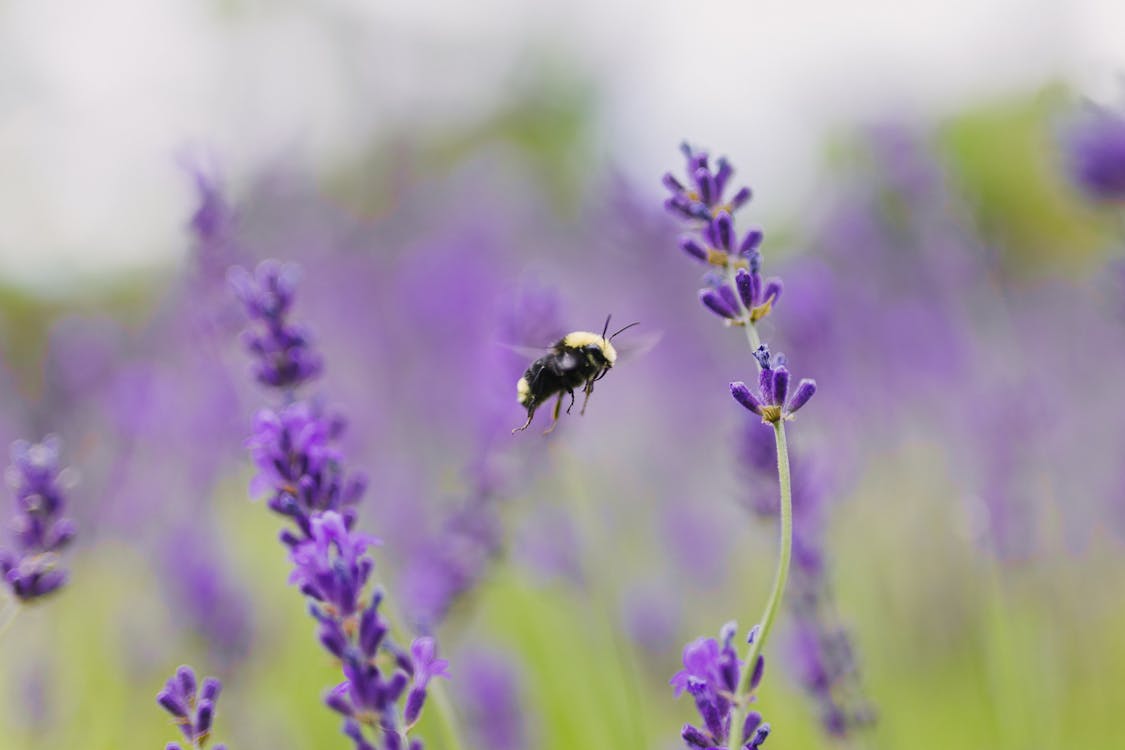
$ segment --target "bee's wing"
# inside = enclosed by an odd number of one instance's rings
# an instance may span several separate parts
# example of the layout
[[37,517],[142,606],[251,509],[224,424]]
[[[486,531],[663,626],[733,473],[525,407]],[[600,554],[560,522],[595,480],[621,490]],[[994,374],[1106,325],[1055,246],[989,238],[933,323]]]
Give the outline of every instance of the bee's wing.
[[530,361],[538,359],[551,351],[551,347],[539,347],[518,345],[498,342],[498,346],[502,347],[520,355]]
[[614,347],[617,351],[619,361],[632,359],[640,356],[648,352],[658,344],[664,334],[659,331],[652,331],[630,337],[628,341],[624,341],[619,344],[614,342]]

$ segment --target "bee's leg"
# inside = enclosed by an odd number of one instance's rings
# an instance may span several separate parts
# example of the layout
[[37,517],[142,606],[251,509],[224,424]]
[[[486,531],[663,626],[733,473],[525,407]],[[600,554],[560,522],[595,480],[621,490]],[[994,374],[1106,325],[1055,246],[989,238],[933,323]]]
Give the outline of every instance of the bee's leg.
[[596,378],[592,378],[587,381],[584,389],[585,395],[584,402],[579,415],[584,415],[590,397],[593,391]]
[[528,408],[528,414],[526,422],[521,426],[513,429],[512,434],[522,431],[526,430],[531,423],[533,419],[536,408],[537,407],[533,405]]
[[563,398],[563,393],[560,393],[557,400],[553,413],[553,420],[543,434],[550,434],[554,429],[559,421],[561,410],[561,406]]
[[569,415],[575,403],[575,396],[573,390],[568,390],[567,392],[570,397],[570,403],[567,408],[566,413]]

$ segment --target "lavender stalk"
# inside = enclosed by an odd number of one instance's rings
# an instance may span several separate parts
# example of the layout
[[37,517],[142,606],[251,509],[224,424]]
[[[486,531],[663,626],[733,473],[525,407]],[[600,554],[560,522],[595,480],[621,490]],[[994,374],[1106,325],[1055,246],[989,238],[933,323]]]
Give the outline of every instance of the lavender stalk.
[[[384,615],[384,591],[371,583],[376,561],[368,552],[379,540],[356,531],[356,505],[367,484],[361,476],[345,474],[343,456],[336,443],[346,426],[342,418],[326,416],[320,408],[296,397],[299,387],[318,376],[324,367],[306,329],[288,320],[296,293],[297,268],[266,260],[252,273],[239,268],[231,270],[230,281],[257,330],[249,329],[242,339],[255,360],[253,371],[258,382],[281,393],[286,405],[281,411],[264,410],[258,414],[248,446],[259,470],[250,491],[269,493],[268,507],[293,523],[280,533],[280,541],[288,548],[294,568],[289,580],[307,597],[309,614],[317,621],[319,643],[340,663],[345,679],[325,696],[326,706],[346,717],[342,730],[358,750],[422,750],[422,741],[411,733],[431,692],[431,680],[447,676],[448,661],[438,658],[436,641],[429,637],[416,638],[406,651],[391,640],[392,625]],[[436,694],[434,701],[445,728],[449,749],[460,750],[460,739],[443,696]]]
[[[731,213],[750,200],[750,189],[743,187],[727,202],[722,196],[734,170],[726,160],[720,158],[712,170],[707,154],[682,146],[687,162],[688,181],[685,185],[669,173],[663,180],[673,195],[665,205],[671,212],[696,224],[697,234],[681,238],[680,248],[697,260],[722,270],[722,276],[700,292],[700,302],[729,326],[743,328],[758,368],[758,394],[742,382],[731,383],[731,392],[736,401],[774,428],[779,478],[781,517],[778,566],[763,615],[749,638],[744,669],[739,676],[737,659],[723,674],[727,693],[723,698],[706,697],[697,683],[692,691],[708,729],[705,733],[688,725],[681,736],[691,746],[708,748],[723,744],[730,750],[759,747],[769,733],[768,723],[763,734],[754,729],[761,721],[760,715],[747,712],[762,671],[762,651],[780,607],[789,574],[792,550],[792,488],[784,423],[815,394],[815,381],[803,379],[790,395],[790,377],[783,356],[773,356],[762,343],[755,324],[771,312],[783,289],[778,279],[764,280],[760,273],[762,232],[754,228],[739,240]],[[685,669],[693,672],[685,650]],[[723,651],[731,650],[729,636]],[[709,682],[698,674],[693,679]]]
[[37,445],[21,440],[14,443],[11,450],[12,462],[5,475],[15,497],[18,512],[11,523],[13,545],[10,549],[0,550],[0,575],[12,598],[0,619],[0,635],[14,622],[22,605],[38,600],[60,589],[67,581],[67,571],[61,566],[60,553],[72,542],[76,532],[73,522],[64,516],[66,501],[66,490],[71,481],[69,471],[59,468],[61,443],[56,436],[49,436]]

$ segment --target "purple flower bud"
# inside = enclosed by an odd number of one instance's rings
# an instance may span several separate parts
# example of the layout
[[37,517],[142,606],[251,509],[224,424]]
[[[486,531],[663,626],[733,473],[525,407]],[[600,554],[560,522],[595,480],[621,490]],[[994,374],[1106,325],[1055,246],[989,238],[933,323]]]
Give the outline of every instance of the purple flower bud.
[[349,682],[345,682],[338,685],[326,694],[324,698],[325,704],[330,708],[345,716],[353,716],[355,712],[347,697],[349,686]]
[[720,294],[713,289],[700,290],[700,300],[706,307],[717,315],[726,319],[736,319],[737,313],[723,298]]
[[693,237],[682,237],[680,240],[680,248],[689,255],[701,261],[707,261],[708,255],[706,248]]
[[732,249],[734,233],[732,219],[728,213],[722,211],[714,221],[715,233],[718,246],[723,249],[729,251]]
[[751,676],[750,686],[751,690],[756,689],[761,682],[764,672],[764,655],[759,655],[753,672]]
[[319,636],[319,640],[326,650],[338,658],[342,659],[348,646],[348,640],[341,627],[336,622],[326,622],[322,627]]
[[756,302],[756,296],[754,292],[754,275],[745,269],[739,268],[735,275],[735,281],[742,304],[748,309],[754,308]]
[[758,727],[762,724],[763,717],[758,711],[750,711],[745,718],[741,738],[742,743],[748,742],[755,732]]
[[784,367],[779,367],[773,371],[772,391],[774,403],[779,405],[784,403],[787,396],[790,377],[789,371]]
[[390,702],[396,702],[405,690],[409,682],[410,678],[405,671],[400,670],[395,673],[387,684],[385,690],[386,700]]
[[408,694],[404,711],[403,718],[404,722],[408,725],[412,725],[417,719],[421,712],[426,698],[426,689],[423,687],[414,687]]
[[773,391],[774,379],[774,371],[768,368],[763,368],[759,373],[759,392],[763,405],[772,405],[776,404],[776,399]]
[[760,367],[767,370],[771,368],[771,356],[767,346],[763,344],[752,354],[758,362]]
[[195,696],[197,689],[196,677],[194,671],[188,665],[182,665],[177,669],[176,676],[178,687],[182,696]]
[[667,188],[674,193],[679,193],[684,191],[685,189],[683,185],[672,173],[669,172],[664,174],[662,181]]
[[214,705],[211,701],[205,700],[201,700],[198,705],[196,714],[195,729],[197,734],[205,734],[209,732],[213,723],[214,713]]
[[750,741],[745,745],[745,750],[757,750],[765,741],[770,733],[770,725],[767,723],[758,727]]
[[764,236],[762,231],[758,229],[751,229],[744,237],[739,247],[739,253],[744,256],[749,256],[757,251],[762,242]]
[[157,694],[157,702],[167,711],[174,716],[179,717],[188,717],[188,709],[185,703],[181,701],[178,697],[170,692],[166,689]]
[[815,393],[816,389],[816,384],[814,380],[810,379],[802,379],[799,383],[787,407],[787,412],[791,414],[795,413],[807,403]]
[[721,284],[716,290],[726,304],[729,309],[738,312],[740,308],[739,300],[735,291],[728,284]]
[[209,677],[204,680],[200,694],[201,699],[215,702],[221,692],[222,686],[220,680]]
[[783,285],[780,279],[771,279],[766,285],[761,297],[762,301],[771,300],[775,305],[779,299],[783,290]]
[[755,414],[761,416],[761,403],[748,388],[744,382],[732,382],[729,387],[732,395],[736,401]]
[[730,202],[731,209],[736,210],[740,208],[750,200],[752,196],[752,190],[748,187],[742,187],[735,193]]
[[760,631],[760,624],[756,624],[748,631],[747,640],[747,644],[752,644],[756,639]]
[[711,748],[714,744],[709,736],[699,729],[689,724],[684,724],[681,731],[681,737],[688,745],[699,748]]
[[364,738],[360,725],[352,719],[350,719],[344,723],[343,733],[355,742],[355,750],[375,750],[375,747]]
[[733,168],[725,157],[720,157],[716,163],[717,169],[715,173],[715,179],[717,190],[720,195],[724,190],[729,179],[733,174]]

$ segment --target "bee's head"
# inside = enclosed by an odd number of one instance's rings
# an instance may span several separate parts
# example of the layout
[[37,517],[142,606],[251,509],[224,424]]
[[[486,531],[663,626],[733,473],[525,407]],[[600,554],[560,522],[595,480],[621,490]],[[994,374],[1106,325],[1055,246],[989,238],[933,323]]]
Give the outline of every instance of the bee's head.
[[608,339],[600,338],[600,339],[585,346],[583,350],[591,364],[601,367],[609,368],[613,366],[617,358],[617,354],[615,349]]

